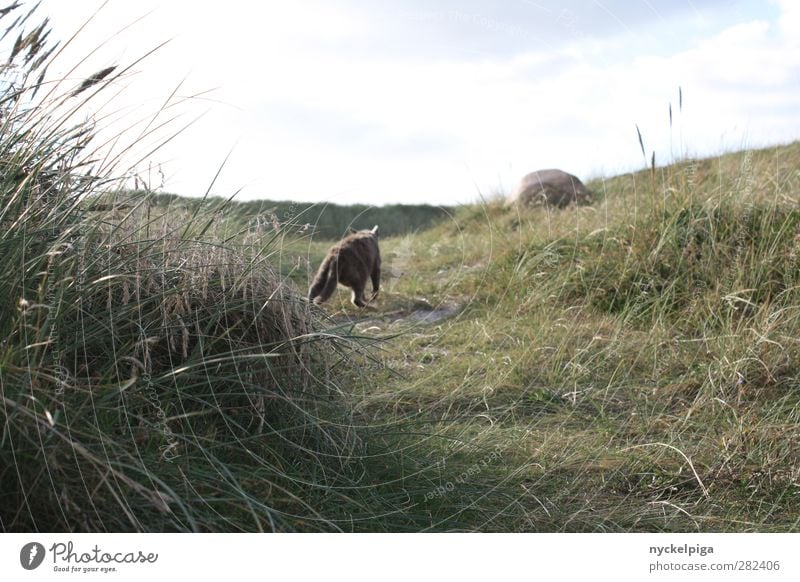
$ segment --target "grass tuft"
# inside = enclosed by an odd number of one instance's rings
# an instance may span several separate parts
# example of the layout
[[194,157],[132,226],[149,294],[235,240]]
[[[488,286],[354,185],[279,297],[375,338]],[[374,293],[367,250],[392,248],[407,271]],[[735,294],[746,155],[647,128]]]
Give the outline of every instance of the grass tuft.
[[[77,90],[43,78],[53,54],[46,23],[29,27],[32,14],[15,4],[0,10],[0,19],[13,19],[9,62],[0,69],[0,417],[0,530],[9,531],[792,531],[798,530],[800,338],[798,262],[800,234],[800,143],[656,167],[636,126],[644,170],[587,184],[597,194],[591,206],[521,209],[493,200],[456,209],[331,207],[329,221],[312,205],[235,204],[229,200],[184,201],[174,196],[120,191],[90,122],[74,122],[83,106],[107,88],[111,68],[88,77]],[[382,295],[365,310],[353,311],[343,291],[320,308],[301,299],[329,243],[349,225],[369,227],[381,223]]]
[[[246,531],[339,530],[344,516],[362,512],[369,495],[357,490],[363,442],[354,426],[348,396],[337,371],[367,340],[325,330],[321,317],[272,267],[274,237],[246,250],[213,237],[219,215],[198,210],[177,224],[152,215],[149,196],[132,205],[115,203],[114,176],[102,173],[103,156],[93,148],[94,123],[68,123],[99,91],[85,93],[115,69],[105,68],[62,96],[52,84],[45,101],[35,99],[40,54],[47,54],[47,20],[28,33],[21,31],[0,79],[2,116],[0,131],[0,259],[5,276],[0,281],[1,305],[0,387],[2,426],[0,442],[0,529],[7,531]],[[102,189],[109,203],[104,211],[91,202]],[[84,100],[63,113],[62,104],[78,95]],[[11,18],[13,5],[1,14]],[[11,25],[20,28],[28,16]]]

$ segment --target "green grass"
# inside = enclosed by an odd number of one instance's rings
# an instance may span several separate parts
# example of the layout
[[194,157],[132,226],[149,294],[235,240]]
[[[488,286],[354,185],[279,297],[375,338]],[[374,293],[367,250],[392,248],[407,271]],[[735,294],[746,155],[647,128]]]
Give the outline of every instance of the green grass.
[[[80,111],[105,85],[95,74],[75,91],[66,80],[41,88],[40,68],[47,65],[46,23],[27,32],[22,19],[10,28],[20,33],[0,86],[0,159],[3,181],[0,185],[0,264],[5,275],[0,283],[0,526],[3,531],[338,531],[384,502],[360,484],[364,443],[354,425],[349,397],[339,385],[341,371],[369,340],[324,329],[320,317],[273,268],[279,232],[251,245],[245,239],[232,244],[216,208],[194,208],[166,215],[155,213],[145,199],[100,211],[86,200],[101,189],[116,199],[102,150],[92,149],[93,126]],[[19,16],[12,7],[2,18]]]
[[187,198],[172,194],[156,193],[145,190],[98,196],[86,201],[87,207],[133,205],[146,198],[154,213],[201,212],[205,214],[216,213],[223,215],[227,228],[244,231],[270,228],[302,236],[311,234],[320,239],[337,240],[347,234],[350,229],[358,230],[371,228],[378,223],[383,236],[397,236],[424,230],[434,224],[449,217],[453,209],[439,206],[395,204],[380,206],[372,206],[360,204],[346,205],[331,203],[310,203],[290,201],[256,200],[249,201],[227,200],[219,197]]
[[[679,163],[587,184],[598,195],[592,206],[521,210],[497,201],[451,209],[443,217],[424,209],[409,222],[390,208],[380,220],[358,208],[338,207],[328,232],[297,232],[301,217],[265,221],[264,206],[114,191],[108,184],[113,175],[97,171],[89,126],[72,118],[95,93],[57,84],[35,101],[44,45],[33,36],[2,74],[0,221],[0,314],[0,530],[14,531],[798,531],[800,468],[800,295],[797,272],[800,249],[800,143]],[[339,230],[381,223],[384,286],[377,302],[357,312],[343,289],[320,309],[303,301],[310,277]]]
[[[440,483],[457,485],[432,499],[416,498],[417,510],[434,514],[428,527],[509,531],[790,531],[798,530],[798,434],[800,373],[797,266],[800,241],[797,176],[800,146],[793,145],[663,168],[654,179],[649,172],[615,178],[591,186],[606,193],[597,205],[554,213],[543,209],[519,213],[498,204],[462,209],[453,225],[443,225],[414,237],[405,276],[398,279],[393,292],[464,305],[461,315],[430,326],[408,325],[387,351],[386,363],[403,377],[380,371],[360,408],[373,424],[411,422],[414,431],[438,436],[424,439],[403,454],[439,461]],[[397,323],[368,323],[383,332],[397,330]],[[720,172],[699,180],[697,166]],[[391,254],[398,242],[386,240],[383,252]],[[693,182],[685,179],[688,167],[694,167]],[[484,467],[483,460],[493,452],[497,455]],[[472,470],[464,484],[457,477]],[[744,166],[750,174],[735,175]]]

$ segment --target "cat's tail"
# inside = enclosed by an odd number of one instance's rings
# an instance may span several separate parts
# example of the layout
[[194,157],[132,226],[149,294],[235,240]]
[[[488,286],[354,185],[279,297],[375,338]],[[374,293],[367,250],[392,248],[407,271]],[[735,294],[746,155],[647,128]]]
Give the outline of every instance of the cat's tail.
[[337,276],[336,261],[337,257],[334,255],[329,255],[324,260],[321,265],[309,290],[308,299],[318,304],[324,302],[332,296],[337,286]]

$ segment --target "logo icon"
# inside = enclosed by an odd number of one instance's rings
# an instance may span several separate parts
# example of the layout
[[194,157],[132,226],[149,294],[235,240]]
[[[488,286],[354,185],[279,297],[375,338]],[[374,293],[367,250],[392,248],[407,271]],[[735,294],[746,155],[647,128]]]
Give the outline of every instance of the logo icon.
[[23,546],[20,552],[20,562],[23,568],[27,570],[33,570],[40,566],[45,557],[45,549],[43,545],[37,542],[30,542]]

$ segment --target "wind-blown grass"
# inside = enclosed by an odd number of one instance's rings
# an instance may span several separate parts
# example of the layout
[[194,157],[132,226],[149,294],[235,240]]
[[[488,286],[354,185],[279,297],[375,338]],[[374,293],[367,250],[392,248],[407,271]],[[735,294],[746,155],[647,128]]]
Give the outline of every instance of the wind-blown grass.
[[[591,207],[520,210],[495,202],[464,207],[426,231],[381,240],[385,279],[381,298],[365,311],[341,313],[337,298],[323,306],[334,318],[301,300],[308,278],[330,243],[264,224],[222,201],[160,206],[165,197],[117,192],[91,142],[93,125],[68,122],[117,72],[103,70],[69,87],[42,83],[45,28],[36,27],[2,72],[0,151],[0,399],[0,529],[13,531],[798,531],[800,327],[797,269],[800,234],[800,144],[683,162],[587,184],[598,196]],[[452,305],[446,316],[429,324],[419,312]]]
[[218,197],[188,198],[163,193],[155,194],[144,190],[126,192],[124,198],[129,203],[146,196],[151,204],[161,212],[200,211],[207,212],[224,207],[226,223],[230,229],[247,230],[267,226],[290,233],[311,236],[319,239],[337,240],[347,234],[350,229],[357,230],[371,228],[376,224],[380,224],[381,236],[386,237],[397,236],[421,231],[449,218],[453,209],[439,206],[425,205],[396,204],[380,206],[371,206],[362,204],[344,205],[326,202],[314,203],[291,201],[257,200],[242,201],[224,200]]
[[[318,314],[271,268],[269,242],[248,253],[204,236],[215,217],[197,211],[180,225],[154,224],[144,217],[145,204],[104,213],[88,209],[84,200],[101,189],[112,189],[114,177],[99,150],[92,149],[93,122],[70,122],[113,72],[106,68],[70,90],[66,82],[47,85],[47,98],[37,100],[49,56],[46,22],[25,34],[23,18],[10,27],[22,31],[2,75],[0,146],[0,249],[2,313],[0,359],[0,528],[6,531],[208,531],[337,530],[342,516],[363,513],[364,495],[341,492],[358,478],[362,442],[354,429],[346,394],[337,383],[336,367],[359,349],[357,338],[317,331]],[[11,20],[21,8],[9,7],[2,17]]]
[[[425,468],[429,486],[410,495],[414,511],[430,515],[426,528],[495,531],[797,531],[800,515],[797,510],[800,362],[797,273],[800,230],[798,167],[800,146],[795,145],[743,152],[622,176],[588,185],[605,195],[594,206],[557,211],[544,208],[519,213],[495,203],[461,209],[453,222],[416,235],[404,249],[403,274],[395,283],[387,302],[412,294],[436,304],[461,303],[459,315],[428,326],[409,323],[385,360],[403,379],[383,374],[358,407],[374,423],[395,421],[403,433],[430,436],[404,440],[403,454]],[[398,323],[370,321],[372,328],[399,331]],[[384,255],[395,256],[400,241],[384,241]]]

